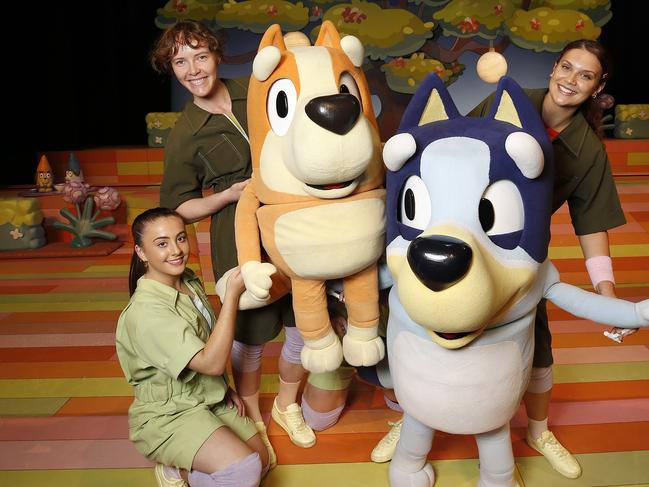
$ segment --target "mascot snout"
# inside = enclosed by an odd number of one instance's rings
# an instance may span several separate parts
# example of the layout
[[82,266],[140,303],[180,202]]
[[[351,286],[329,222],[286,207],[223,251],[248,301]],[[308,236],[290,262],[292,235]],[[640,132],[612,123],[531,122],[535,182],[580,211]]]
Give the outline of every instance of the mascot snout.
[[348,94],[335,94],[337,95],[322,96],[314,98],[307,103],[305,107],[305,112],[310,119],[319,126],[331,132],[341,135],[347,134],[353,127],[358,119],[361,109],[360,103],[356,97]]
[[461,280],[468,272],[471,266],[473,253],[470,246],[463,241],[453,237],[442,235],[433,235],[425,237],[418,237],[409,245],[407,256],[408,262],[412,270],[421,283],[433,291],[441,291],[450,287]]

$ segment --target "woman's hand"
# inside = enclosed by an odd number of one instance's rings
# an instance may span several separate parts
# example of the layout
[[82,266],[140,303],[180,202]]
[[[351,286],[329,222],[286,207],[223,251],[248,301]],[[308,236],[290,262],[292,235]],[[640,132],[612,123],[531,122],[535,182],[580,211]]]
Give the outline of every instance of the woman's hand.
[[239,267],[236,267],[232,272],[228,279],[226,286],[226,297],[230,295],[238,299],[245,290],[245,284]]
[[237,202],[240,198],[243,191],[249,183],[250,183],[251,179],[247,179],[247,180],[235,183],[227,189],[228,193],[228,199],[232,202]]
[[227,407],[231,408],[236,406],[237,410],[237,414],[242,417],[245,416],[245,406],[243,402],[236,392],[232,388],[228,388],[225,397]]

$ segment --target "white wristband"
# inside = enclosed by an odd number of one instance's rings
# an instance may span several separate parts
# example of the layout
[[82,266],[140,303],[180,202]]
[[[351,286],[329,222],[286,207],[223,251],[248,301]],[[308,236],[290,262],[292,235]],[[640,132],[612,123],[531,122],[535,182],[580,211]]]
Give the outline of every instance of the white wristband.
[[596,256],[590,258],[585,261],[586,267],[593,286],[596,290],[598,284],[603,281],[609,281],[615,284],[615,281],[612,266],[612,259],[608,256]]

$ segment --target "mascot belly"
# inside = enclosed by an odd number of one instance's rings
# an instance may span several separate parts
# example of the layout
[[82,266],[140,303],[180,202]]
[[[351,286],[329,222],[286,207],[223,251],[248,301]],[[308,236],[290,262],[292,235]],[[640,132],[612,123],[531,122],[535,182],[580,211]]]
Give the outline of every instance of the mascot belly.
[[[268,301],[272,275],[277,269],[290,283],[297,326],[306,342],[301,355],[303,366],[314,373],[336,370],[344,357],[350,365],[373,365],[384,357],[384,344],[378,336],[378,287],[376,262],[385,248],[385,191],[382,187],[384,174],[379,136],[368,87],[362,68],[364,50],[359,40],[352,35],[341,39],[332,23],[325,21],[313,47],[304,35],[297,33],[282,34],[278,25],[271,26],[264,35],[253,64],[253,72],[248,91],[248,118],[253,166],[251,183],[244,192],[237,206],[236,237],[239,261],[247,293],[263,304]],[[325,280],[342,278],[348,314],[348,331],[341,344],[330,324],[326,301]],[[267,255],[270,262],[262,262],[262,255]]]
[[649,326],[649,300],[637,304],[600,296],[560,282],[558,272],[547,258],[552,198],[552,147],[539,116],[519,86],[509,78],[501,78],[489,117],[469,118],[460,116],[441,80],[435,74],[428,77],[408,105],[397,134],[385,143],[383,154],[387,169],[387,261],[394,283],[391,293],[387,343],[390,371],[396,394],[405,414],[401,435],[389,472],[392,487],[431,487],[435,481],[432,467],[425,462],[436,430],[476,436],[480,459],[480,487],[509,487],[516,486],[509,425],[529,381],[534,345],[533,328],[536,305],[543,298],[578,316],[607,324],[628,327]]

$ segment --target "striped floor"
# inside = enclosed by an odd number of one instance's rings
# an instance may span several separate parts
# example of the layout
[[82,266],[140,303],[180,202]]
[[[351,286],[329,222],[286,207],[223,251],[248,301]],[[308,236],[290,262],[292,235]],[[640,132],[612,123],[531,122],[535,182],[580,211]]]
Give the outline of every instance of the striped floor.
[[[131,250],[128,244],[108,257],[10,260],[0,262],[0,486],[155,486],[150,462],[135,451],[127,438],[126,412],[131,401],[131,390],[122,377],[113,346],[116,317],[127,300],[126,279]],[[649,331],[640,331],[619,345],[602,336],[602,326],[576,319],[560,309],[550,308],[555,351],[553,400],[550,421],[556,434],[579,459],[585,472],[579,480],[569,481],[555,474],[543,459],[523,443],[525,419],[521,410],[511,424],[520,487],[563,486],[649,486]],[[266,487],[387,486],[387,466],[369,463],[369,451],[388,428],[387,422],[397,416],[385,407],[380,393],[359,382],[354,381],[347,410],[334,428],[319,434],[316,447],[306,450],[294,447],[281,429],[271,422],[269,432],[281,464],[262,483]],[[610,233],[619,295],[634,301],[649,298],[649,179],[631,176],[617,182],[628,223]],[[477,480],[477,451],[472,438],[438,433],[431,457],[437,476],[437,486],[472,486]],[[564,281],[587,287],[588,280],[566,209],[561,210],[554,216],[551,255]],[[278,383],[277,364],[280,342],[267,345],[263,361],[262,408],[268,415]],[[194,257],[190,266],[200,271],[199,259]]]

